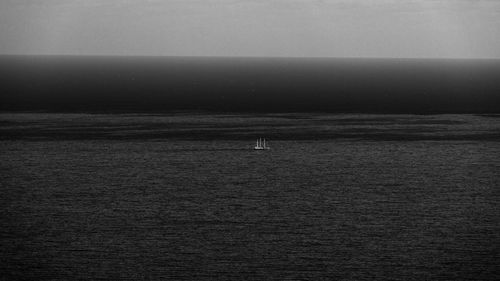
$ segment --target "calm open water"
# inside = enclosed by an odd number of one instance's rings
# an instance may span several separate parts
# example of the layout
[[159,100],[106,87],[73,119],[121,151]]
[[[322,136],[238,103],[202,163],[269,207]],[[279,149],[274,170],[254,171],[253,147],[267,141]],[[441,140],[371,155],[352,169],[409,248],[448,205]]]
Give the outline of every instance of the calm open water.
[[[500,229],[499,209],[500,197],[500,118],[495,116],[451,115],[438,116],[320,115],[268,115],[263,117],[236,115],[97,115],[75,114],[5,114],[1,116],[0,167],[0,229],[1,243],[0,268],[4,279],[56,280],[61,279],[157,280],[162,279],[189,280],[213,279],[228,280],[250,279],[303,280],[498,280]],[[253,151],[254,139],[260,136],[269,138],[270,151]]]

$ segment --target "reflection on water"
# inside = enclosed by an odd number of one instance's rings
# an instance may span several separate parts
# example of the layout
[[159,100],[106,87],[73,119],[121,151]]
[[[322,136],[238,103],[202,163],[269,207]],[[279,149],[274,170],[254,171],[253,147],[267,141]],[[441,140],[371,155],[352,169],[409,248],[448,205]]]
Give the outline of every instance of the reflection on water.
[[149,115],[145,114],[84,114],[0,113],[0,139],[9,140],[73,140],[80,139],[131,140],[157,140],[172,139],[195,140],[249,140],[261,137],[276,140],[360,139],[371,140],[481,140],[500,141],[500,115],[378,115],[356,114],[310,114],[300,113],[278,114],[202,114],[186,113]]

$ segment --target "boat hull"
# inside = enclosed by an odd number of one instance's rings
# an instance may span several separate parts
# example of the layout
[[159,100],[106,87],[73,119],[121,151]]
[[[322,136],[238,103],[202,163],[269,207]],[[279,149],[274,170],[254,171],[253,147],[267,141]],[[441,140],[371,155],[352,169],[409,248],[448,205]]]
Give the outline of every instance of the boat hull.
[[254,150],[268,150],[271,148],[268,147],[264,147],[266,148],[262,147],[254,147]]

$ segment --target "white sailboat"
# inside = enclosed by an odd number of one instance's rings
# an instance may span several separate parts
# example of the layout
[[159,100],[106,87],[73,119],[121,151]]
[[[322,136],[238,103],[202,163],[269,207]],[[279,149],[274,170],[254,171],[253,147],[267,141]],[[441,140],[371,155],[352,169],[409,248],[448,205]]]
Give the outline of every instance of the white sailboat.
[[267,146],[266,145],[266,139],[259,138],[256,142],[256,147],[255,145],[254,150],[268,150],[271,148]]

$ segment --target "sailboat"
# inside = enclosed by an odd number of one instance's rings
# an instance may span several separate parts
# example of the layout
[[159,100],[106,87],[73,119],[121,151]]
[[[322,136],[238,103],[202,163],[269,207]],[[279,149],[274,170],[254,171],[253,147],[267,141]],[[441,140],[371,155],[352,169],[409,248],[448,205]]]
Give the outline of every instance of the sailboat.
[[267,146],[266,145],[266,139],[259,138],[256,142],[256,147],[255,145],[254,150],[268,150],[271,148]]

